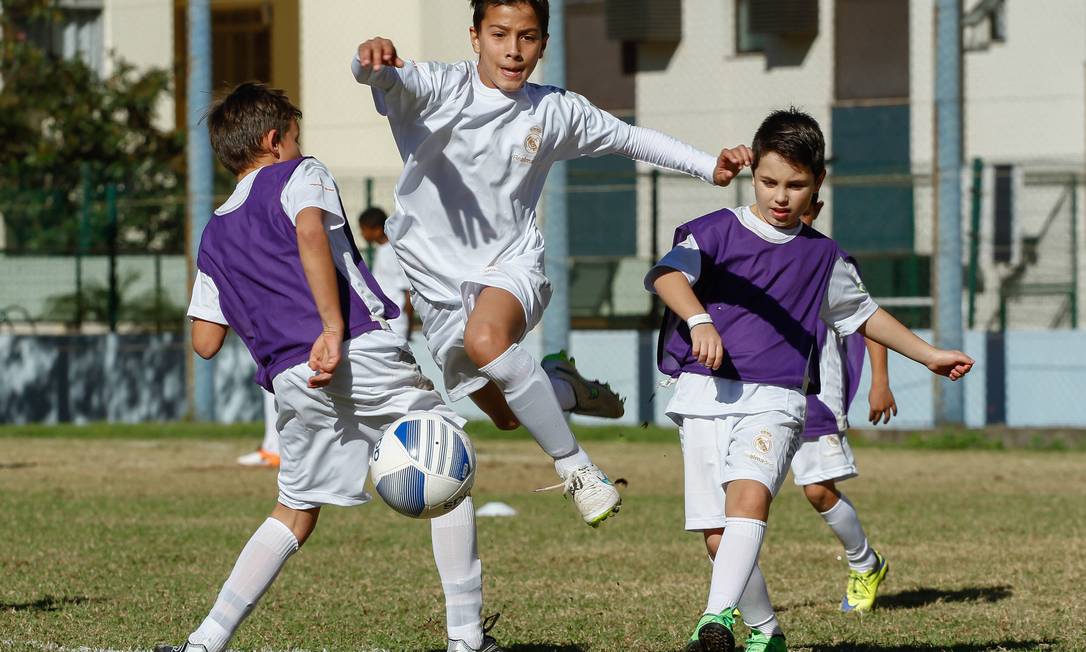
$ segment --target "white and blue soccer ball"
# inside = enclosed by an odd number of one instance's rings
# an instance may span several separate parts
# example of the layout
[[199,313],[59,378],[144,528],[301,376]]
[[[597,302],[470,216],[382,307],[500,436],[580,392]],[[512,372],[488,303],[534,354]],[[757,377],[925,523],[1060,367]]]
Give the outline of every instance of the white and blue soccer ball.
[[469,437],[462,429],[448,419],[432,413],[421,412],[408,414],[394,422],[385,432],[374,448],[370,465],[371,478],[377,492],[388,505],[401,514],[416,518],[431,518],[443,515],[456,508],[468,494],[473,484],[476,464],[475,453]]

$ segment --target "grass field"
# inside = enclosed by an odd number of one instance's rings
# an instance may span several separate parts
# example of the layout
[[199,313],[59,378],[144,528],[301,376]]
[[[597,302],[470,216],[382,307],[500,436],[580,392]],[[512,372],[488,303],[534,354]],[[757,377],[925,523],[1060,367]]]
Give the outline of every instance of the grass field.
[[[843,485],[859,509],[873,544],[889,558],[892,567],[876,612],[860,619],[836,611],[848,572],[836,540],[789,481],[773,509],[762,564],[792,650],[813,652],[937,650],[1086,650],[1086,452],[939,450],[889,447],[860,450],[861,478]],[[255,429],[216,430],[204,439],[183,427],[171,434],[150,427],[96,431],[0,432],[0,650],[148,649],[156,642],[177,642],[202,619],[242,545],[274,503],[275,473],[234,467],[231,460],[256,442]],[[503,613],[494,633],[507,650],[518,652],[679,651],[703,605],[710,569],[698,536],[683,533],[679,446],[633,433],[624,441],[596,441],[589,449],[612,476],[628,479],[623,513],[596,532],[580,524],[572,508],[556,495],[532,495],[531,488],[553,483],[551,466],[531,441],[480,437],[476,506],[498,499],[520,510],[516,519],[478,519],[487,611]],[[288,566],[232,643],[238,650],[444,650],[443,607],[426,524],[405,519],[378,503],[356,509],[327,509],[314,536]]]

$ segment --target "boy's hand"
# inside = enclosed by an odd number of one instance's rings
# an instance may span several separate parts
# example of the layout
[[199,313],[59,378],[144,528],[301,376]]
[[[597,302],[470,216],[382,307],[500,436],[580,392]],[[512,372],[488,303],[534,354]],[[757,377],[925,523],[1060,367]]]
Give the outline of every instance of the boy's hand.
[[404,61],[398,57],[396,49],[392,41],[381,37],[376,37],[359,45],[358,52],[359,61],[363,67],[372,67],[373,72],[379,71],[382,67],[387,65],[399,68],[404,66]]
[[312,388],[326,387],[331,382],[333,374],[340,361],[343,338],[343,329],[325,328],[314,343],[311,352],[308,365],[316,373],[308,379],[308,386]]
[[692,351],[698,362],[710,369],[715,370],[719,368],[723,360],[723,345],[719,334],[712,323],[697,324],[691,331]]
[[713,180],[715,185],[723,187],[728,185],[740,172],[743,168],[753,165],[753,151],[745,145],[741,145],[734,148],[722,150],[718,158]]
[[953,381],[960,379],[971,370],[975,361],[964,353],[957,351],[936,349],[925,364],[930,370],[938,375],[947,377]]
[[869,391],[869,413],[868,420],[874,425],[878,425],[881,418],[883,424],[888,423],[892,416],[896,416],[898,411],[893,394],[888,385],[882,384],[874,384]]

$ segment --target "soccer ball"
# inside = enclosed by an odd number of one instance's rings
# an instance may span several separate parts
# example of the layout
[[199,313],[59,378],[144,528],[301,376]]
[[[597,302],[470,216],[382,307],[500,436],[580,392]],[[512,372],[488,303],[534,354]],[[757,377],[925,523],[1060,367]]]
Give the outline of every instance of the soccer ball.
[[370,466],[371,477],[377,492],[388,505],[401,514],[416,518],[431,518],[445,514],[457,507],[468,494],[473,484],[476,464],[474,449],[466,433],[449,420],[432,413],[421,412],[409,414],[395,421],[385,432],[374,448]]

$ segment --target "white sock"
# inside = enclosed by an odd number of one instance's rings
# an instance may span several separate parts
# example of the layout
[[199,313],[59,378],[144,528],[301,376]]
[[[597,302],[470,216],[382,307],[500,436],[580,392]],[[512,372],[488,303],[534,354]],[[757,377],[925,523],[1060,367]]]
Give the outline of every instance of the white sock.
[[571,412],[576,406],[576,395],[572,385],[566,380],[552,376],[548,376],[560,407],[565,412]]
[[291,530],[285,524],[269,516],[255,532],[241,552],[229,577],[223,586],[211,611],[197,630],[190,635],[188,641],[205,646],[208,652],[222,652],[239,626],[274,580],[287,560],[298,548],[298,542]]
[[482,623],[482,570],[477,551],[475,513],[472,499],[469,495],[454,511],[431,520],[432,543],[434,556],[441,580],[445,596],[448,639],[453,640],[462,640],[473,648],[481,647],[483,638]]
[[570,429],[557,399],[550,380],[538,362],[516,343],[479,371],[492,380],[502,391],[509,406],[522,425],[529,431],[543,450],[556,460],[576,454],[579,448],[576,440]]
[[768,636],[783,634],[770,601],[767,587],[759,565],[756,563],[738,604],[744,622],[748,627],[757,629]]
[[276,428],[277,418],[277,409],[274,395],[267,391],[263,391],[264,397],[264,437],[260,448],[267,452],[279,455],[279,439],[278,432]]
[[725,529],[719,545],[714,563],[706,614],[718,614],[736,607],[747,585],[757,561],[760,548],[765,534],[766,522],[754,519],[729,517],[725,519]]
[[874,568],[877,562],[874,552],[869,546],[867,538],[854,507],[844,494],[839,494],[839,500],[835,506],[825,512],[820,513],[830,528],[842,543],[851,569],[860,572],[865,572]]
[[585,451],[578,446],[577,451],[571,455],[555,460],[554,465],[557,473],[563,480],[569,476],[572,472],[581,467],[592,464],[591,459]]

